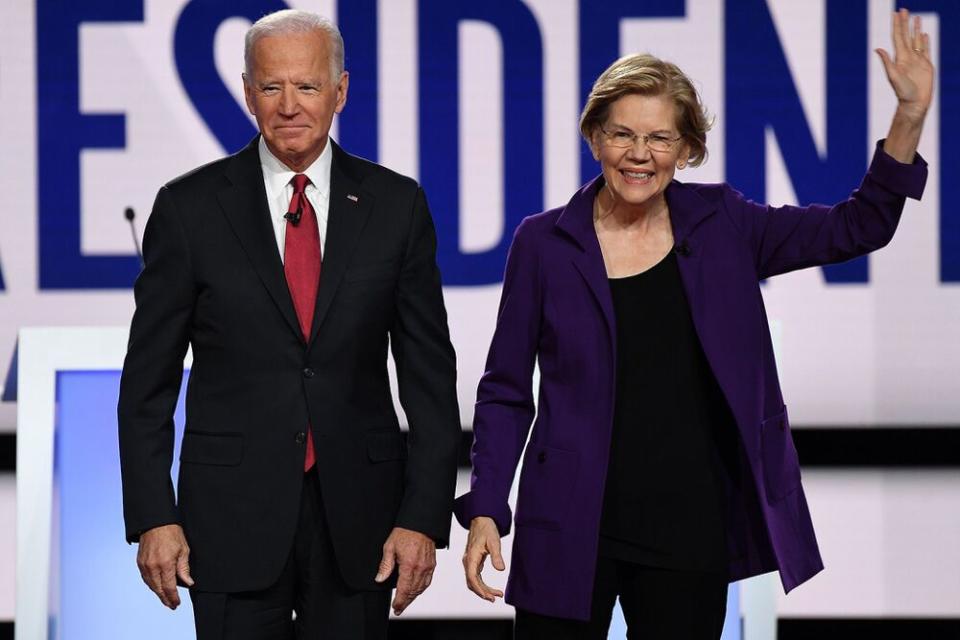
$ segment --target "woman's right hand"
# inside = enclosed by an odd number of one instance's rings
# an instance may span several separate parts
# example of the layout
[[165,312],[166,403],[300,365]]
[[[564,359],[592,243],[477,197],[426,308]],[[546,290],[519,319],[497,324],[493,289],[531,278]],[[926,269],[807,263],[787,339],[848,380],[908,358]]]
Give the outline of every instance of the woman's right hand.
[[472,519],[469,531],[466,547],[463,558],[463,563],[467,585],[469,589],[480,597],[494,603],[497,597],[503,597],[503,591],[487,586],[480,577],[486,556],[490,554],[492,565],[499,571],[504,571],[506,567],[501,554],[500,536],[495,522],[491,517],[479,516]]

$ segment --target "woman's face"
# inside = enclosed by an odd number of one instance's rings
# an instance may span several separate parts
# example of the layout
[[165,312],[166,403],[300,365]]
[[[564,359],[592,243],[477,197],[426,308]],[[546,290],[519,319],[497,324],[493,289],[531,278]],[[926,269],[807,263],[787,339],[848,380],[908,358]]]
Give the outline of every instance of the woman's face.
[[[689,155],[688,146],[681,140],[672,143],[667,151],[652,151],[644,142],[643,135],[647,135],[651,141],[660,138],[661,144],[666,139],[672,140],[680,137],[676,125],[676,107],[668,97],[631,94],[622,97],[610,105],[607,121],[594,133],[591,146],[595,157],[599,160],[606,184],[614,200],[614,206],[638,207],[643,208],[661,202],[666,188],[673,178],[678,162],[683,166]],[[618,141],[623,144],[635,135],[639,137],[634,145],[624,148],[616,146]]]

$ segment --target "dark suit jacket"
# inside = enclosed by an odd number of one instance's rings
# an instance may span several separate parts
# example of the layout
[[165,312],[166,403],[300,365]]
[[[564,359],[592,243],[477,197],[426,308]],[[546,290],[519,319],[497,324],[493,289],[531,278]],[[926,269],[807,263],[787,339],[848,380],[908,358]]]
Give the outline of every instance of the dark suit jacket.
[[[122,376],[118,411],[125,525],[128,542],[158,524],[181,523],[191,547],[191,571],[199,590],[242,591],[265,588],[278,577],[290,551],[297,522],[308,424],[312,425],[320,484],[336,557],[346,582],[355,588],[371,590],[385,539],[394,525],[422,532],[445,546],[449,531],[460,429],[455,386],[455,356],[449,338],[435,253],[435,233],[422,189],[414,181],[333,147],[328,228],[311,339],[303,342],[270,222],[256,139],[239,153],[199,168],[160,188],[144,237],[145,268],[135,284],[136,307]],[[188,344],[193,351],[177,497],[170,478],[174,441],[173,415]],[[396,363],[400,399],[411,427],[405,441],[392,404],[387,368],[388,343]]]
[[[457,501],[457,517],[465,527],[475,516],[492,516],[503,535],[510,530],[512,516],[507,499],[516,466],[524,455],[518,493],[511,571],[505,601],[539,614],[587,620],[590,612],[615,398],[615,314],[603,257],[593,224],[593,201],[604,180],[601,176],[584,186],[565,206],[529,217],[518,227],[509,253],[499,316],[475,407],[472,490]],[[823,569],[800,477],[800,468],[781,391],[759,280],[793,270],[846,260],[884,246],[891,240],[907,197],[920,198],[928,171],[921,157],[911,165],[897,163],[879,147],[861,185],[848,200],[831,207],[821,205],[769,207],[749,201],[728,185],[670,183],[666,192],[684,291],[702,348],[735,419],[741,445],[738,463],[726,476],[729,576],[732,581],[777,569],[787,592]],[[531,377],[535,361],[541,373],[538,402],[535,408]]]

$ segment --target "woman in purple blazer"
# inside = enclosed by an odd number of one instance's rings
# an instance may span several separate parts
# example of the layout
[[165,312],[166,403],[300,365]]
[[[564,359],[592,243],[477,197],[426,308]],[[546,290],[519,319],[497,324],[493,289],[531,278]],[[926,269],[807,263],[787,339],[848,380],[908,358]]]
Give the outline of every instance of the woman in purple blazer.
[[[508,496],[519,459],[523,453],[512,563],[505,599],[516,607],[517,638],[606,638],[614,602],[619,596],[632,638],[719,638],[723,625],[727,582],[778,569],[787,592],[822,569],[776,369],[759,280],[788,271],[847,260],[886,245],[893,235],[906,197],[920,198],[927,171],[916,150],[934,85],[928,35],[903,11],[893,16],[894,57],[877,50],[899,103],[886,140],[880,142],[860,188],[837,206],[771,207],[751,202],[725,184],[684,184],[674,180],[675,170],[704,161],[708,120],[692,82],[675,66],[648,55],[622,57],[597,79],[581,117],[581,132],[603,170],[563,207],[526,218],[516,231],[508,259],[498,320],[475,408],[472,490],[457,500],[456,516],[470,531],[463,563],[469,588],[491,602],[503,592],[484,584],[479,574],[487,554],[498,571],[504,569],[499,540],[512,527]],[[540,370],[539,397],[535,406],[532,379],[535,362]]]

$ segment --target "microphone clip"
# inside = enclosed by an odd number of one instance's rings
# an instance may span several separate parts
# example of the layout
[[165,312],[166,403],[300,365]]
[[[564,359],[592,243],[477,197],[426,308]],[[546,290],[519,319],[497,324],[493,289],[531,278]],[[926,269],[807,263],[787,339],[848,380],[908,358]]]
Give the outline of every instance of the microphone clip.
[[302,215],[302,208],[299,206],[295,212],[289,212],[285,213],[283,217],[289,222],[295,226],[299,225]]

